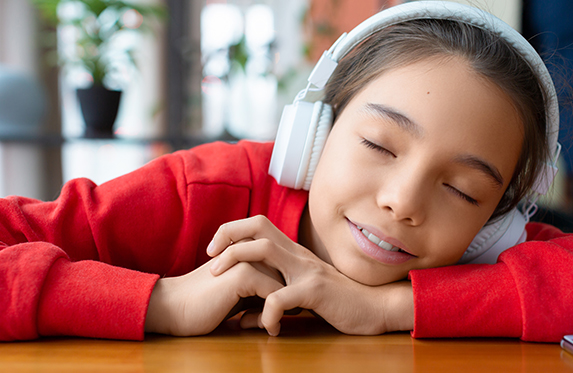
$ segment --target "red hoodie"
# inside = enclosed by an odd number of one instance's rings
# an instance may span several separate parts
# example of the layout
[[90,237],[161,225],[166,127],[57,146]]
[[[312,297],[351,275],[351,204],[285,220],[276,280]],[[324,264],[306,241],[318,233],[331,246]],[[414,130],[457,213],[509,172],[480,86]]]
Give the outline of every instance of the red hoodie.
[[[61,335],[141,340],[144,336],[144,323],[150,295],[159,276],[176,276],[190,272],[208,260],[205,249],[219,226],[225,222],[263,214],[293,240],[297,240],[299,221],[308,197],[308,193],[279,186],[267,173],[273,143],[242,142],[235,145],[213,143],[162,157],[131,173],[98,186],[83,178],[66,183],[57,201],[45,202],[19,197],[0,198],[0,340],[26,340],[51,335]],[[415,302],[415,337],[505,336],[534,341],[558,341],[564,333],[573,333],[573,322],[565,308],[573,306],[573,249],[573,238],[547,225],[528,224],[528,237],[530,241],[506,251],[497,265],[468,265],[411,271]]]

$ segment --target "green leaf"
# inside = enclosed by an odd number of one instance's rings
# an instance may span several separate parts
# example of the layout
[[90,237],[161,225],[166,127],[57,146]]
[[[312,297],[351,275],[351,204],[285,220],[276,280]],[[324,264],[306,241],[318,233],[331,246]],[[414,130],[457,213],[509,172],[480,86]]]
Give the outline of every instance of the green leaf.
[[100,16],[100,15],[108,6],[105,1],[99,0],[82,0],[81,2],[85,4],[88,10],[93,13],[96,17],[96,18]]
[[33,5],[38,9],[43,18],[51,24],[55,25],[58,24],[57,8],[61,0],[31,0]]
[[248,59],[248,49],[246,43],[246,38],[243,36],[239,41],[239,42],[229,47],[229,60],[236,62],[240,66],[243,71],[245,71],[246,64]]
[[[136,4],[128,1],[116,0],[31,0],[33,4],[47,21],[54,25],[71,25],[79,31],[79,38],[76,46],[82,51],[77,59],[71,59],[65,62],[73,65],[78,62],[93,76],[94,84],[101,84],[114,62],[107,53],[109,49],[108,42],[122,32],[152,33],[153,29],[148,22],[153,20],[162,21],[167,18],[168,14],[166,7],[162,5]],[[58,6],[68,2],[83,4],[85,12],[83,17],[64,21],[59,19],[57,14]],[[135,10],[143,16],[143,24],[137,29],[128,29],[123,25],[122,15],[129,10]],[[124,59],[134,66],[136,65],[132,50],[123,51],[128,58]]]

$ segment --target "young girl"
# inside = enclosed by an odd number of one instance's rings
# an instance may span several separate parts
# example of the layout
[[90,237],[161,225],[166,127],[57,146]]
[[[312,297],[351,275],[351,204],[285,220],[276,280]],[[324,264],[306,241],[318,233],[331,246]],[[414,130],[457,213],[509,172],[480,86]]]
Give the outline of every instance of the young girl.
[[[0,201],[0,290],[0,340],[30,339],[48,335],[73,335],[104,338],[143,339],[144,331],[181,335],[207,334],[230,315],[247,308],[240,321],[243,327],[263,327],[272,335],[279,335],[282,312],[298,307],[312,310],[345,334],[376,334],[397,330],[411,330],[414,337],[507,336],[525,340],[558,342],[564,334],[573,333],[573,323],[566,308],[572,307],[573,238],[547,225],[527,224],[527,241],[505,251],[494,265],[479,264],[455,265],[483,227],[496,224],[537,188],[546,162],[552,155],[551,95],[538,69],[532,69],[505,36],[455,20],[461,8],[454,7],[445,21],[427,9],[435,9],[435,2],[393,8],[392,12],[410,12],[414,6],[418,15],[377,30],[340,62],[326,86],[324,104],[333,108],[334,122],[308,191],[281,186],[268,173],[273,144],[243,141],[234,145],[214,143],[163,157],[132,173],[98,186],[84,179],[68,182],[57,201],[46,203],[14,196]],[[264,298],[264,309],[252,302]]]

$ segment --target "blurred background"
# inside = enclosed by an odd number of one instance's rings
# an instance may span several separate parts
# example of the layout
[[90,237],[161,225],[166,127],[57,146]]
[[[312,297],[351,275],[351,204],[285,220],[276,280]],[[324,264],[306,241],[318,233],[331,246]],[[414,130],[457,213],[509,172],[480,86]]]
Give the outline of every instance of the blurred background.
[[[99,184],[128,172],[163,154],[214,140],[234,141],[245,138],[264,141],[273,140],[282,109],[305,84],[313,64],[341,33],[348,31],[381,9],[403,2],[397,0],[0,0],[0,197],[14,194],[49,201],[57,197],[63,183],[72,178],[87,177]],[[551,56],[561,56],[556,73],[569,76],[568,54],[573,42],[571,26],[559,26],[559,19],[569,20],[573,14],[570,0],[459,0],[490,11],[529,37],[540,50],[549,48]],[[569,183],[569,172],[562,172],[551,195],[542,202],[545,208],[562,215],[566,223],[573,208],[573,183]],[[564,154],[568,160],[567,133],[563,135]]]

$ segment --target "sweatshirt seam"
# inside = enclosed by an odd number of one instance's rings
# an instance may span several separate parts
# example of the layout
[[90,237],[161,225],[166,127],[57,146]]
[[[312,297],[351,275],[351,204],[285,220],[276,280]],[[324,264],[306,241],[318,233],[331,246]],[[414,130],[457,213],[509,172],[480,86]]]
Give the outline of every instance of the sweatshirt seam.
[[520,335],[520,339],[522,339],[524,335],[525,329],[525,315],[524,298],[515,278],[515,275],[510,265],[508,265],[505,261],[501,260],[498,264],[503,264],[511,278],[513,283],[514,289],[518,297],[520,312],[520,322],[521,326],[520,327],[521,331]]
[[[45,336],[42,334],[40,334],[40,311],[41,305],[44,301],[46,296],[46,290],[48,283],[48,279],[53,271],[57,270],[56,266],[65,267],[66,263],[70,263],[67,257],[63,252],[59,252],[57,256],[53,260],[51,264],[47,270],[42,280],[42,284],[39,290],[39,295],[37,300],[36,309],[36,313],[35,317],[36,321],[36,334],[39,336]],[[56,279],[52,279],[52,282],[58,280]],[[64,263],[59,261],[64,260]]]
[[[89,199],[85,199],[81,198],[81,192],[79,199],[83,207],[82,211],[84,218],[87,223],[87,227],[89,227],[91,242],[94,248],[96,256],[95,260],[104,262],[111,263],[111,258],[109,255],[106,259],[102,258],[102,253],[99,248],[98,243],[95,236],[93,226],[94,222],[90,218],[91,212],[91,207],[87,201],[93,201],[92,196],[98,186],[95,182],[87,178],[79,178],[78,180],[84,181],[89,183]],[[59,244],[57,245],[63,250],[64,250]]]

